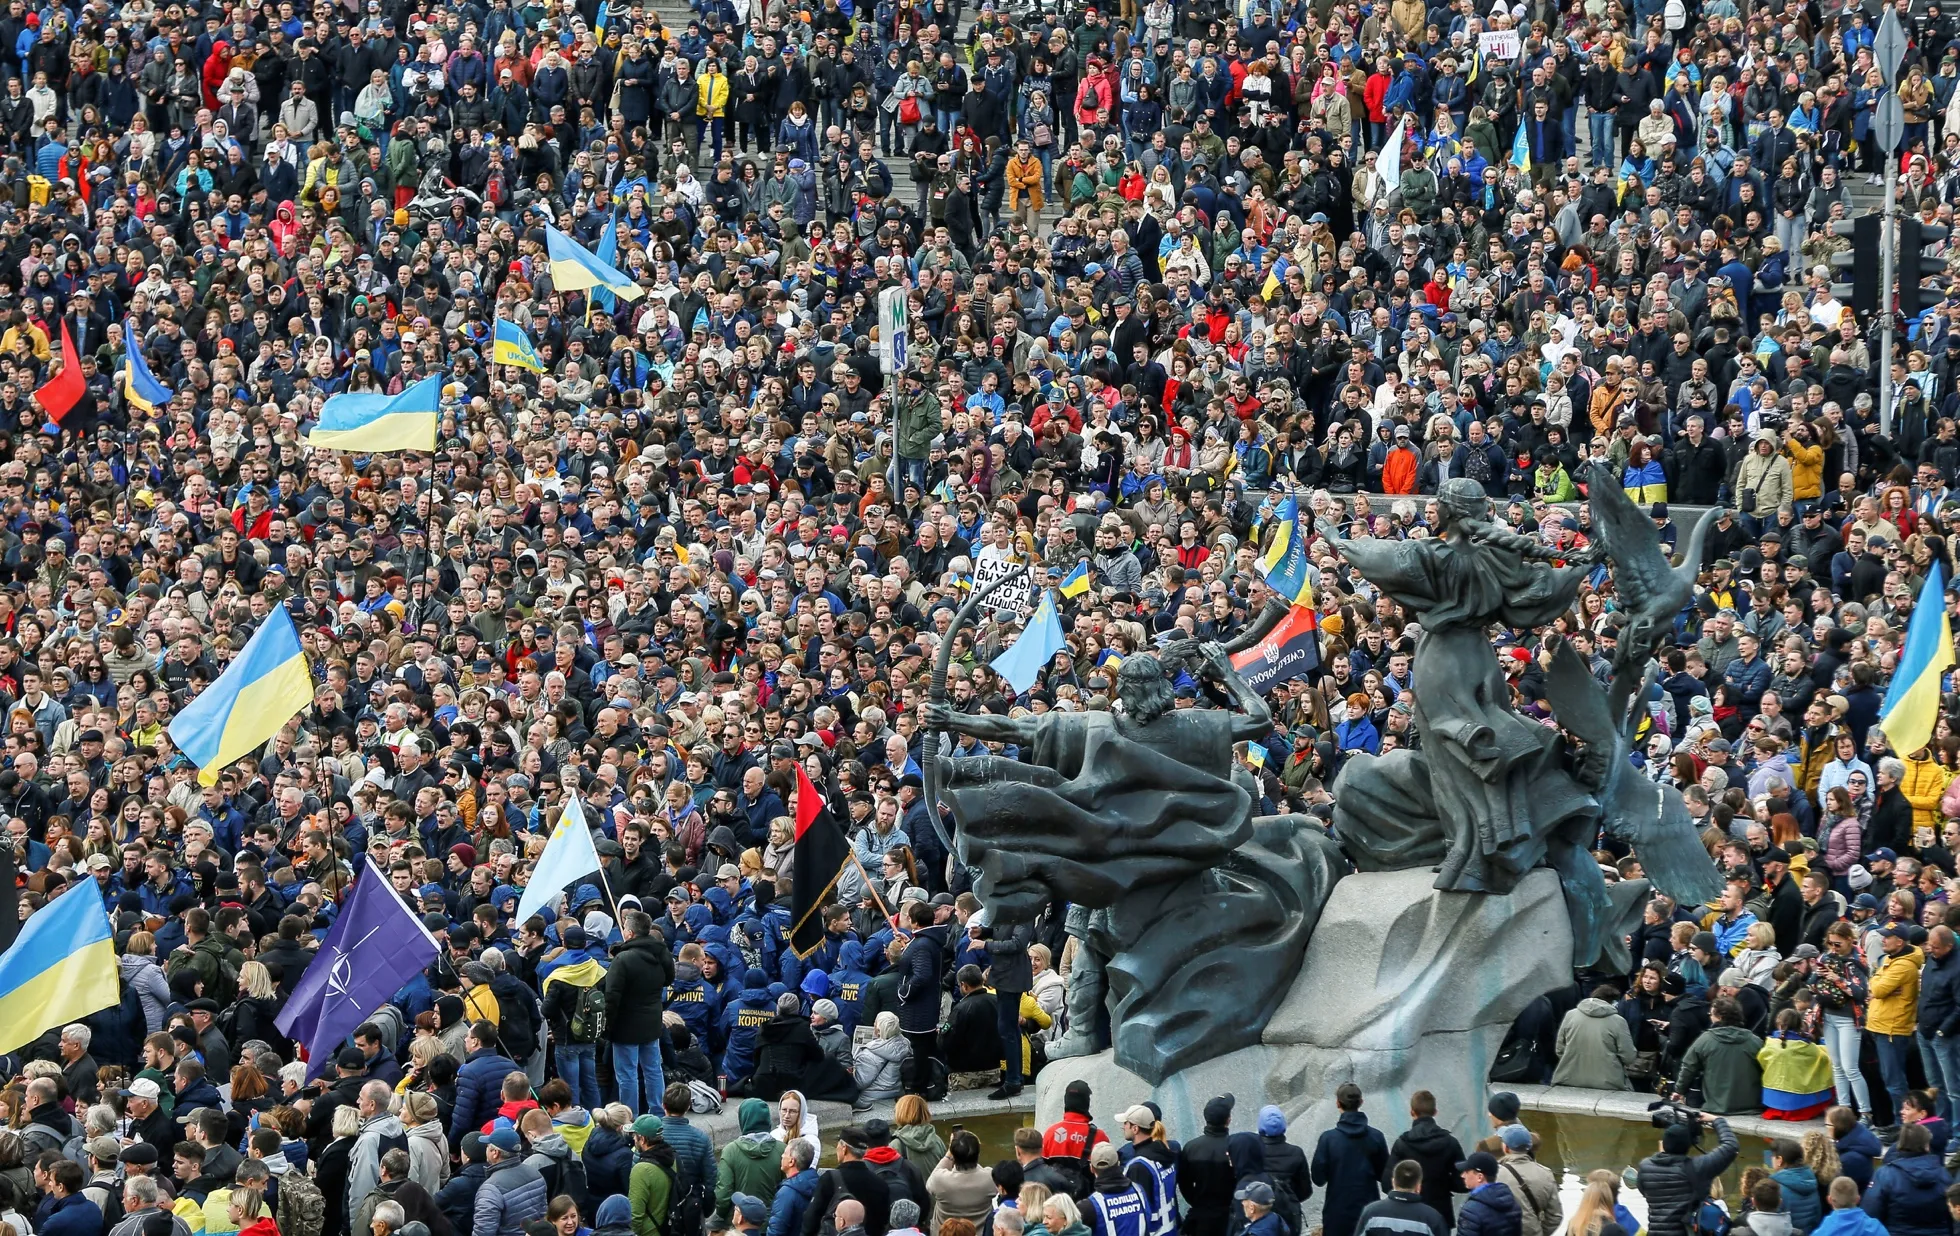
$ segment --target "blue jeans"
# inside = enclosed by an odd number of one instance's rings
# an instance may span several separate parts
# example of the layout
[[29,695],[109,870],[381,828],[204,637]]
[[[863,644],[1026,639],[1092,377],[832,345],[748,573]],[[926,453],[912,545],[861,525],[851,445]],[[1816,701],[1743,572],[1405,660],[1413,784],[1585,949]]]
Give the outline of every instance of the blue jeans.
[[1960,1036],[1937,1037],[1922,1032],[1917,1036],[1919,1052],[1927,1079],[1928,1086],[1934,1090],[1940,1117],[1950,1121],[1953,1108],[1949,1092],[1954,1085],[1960,1085]]
[[1909,1034],[1900,1035],[1871,1033],[1877,1053],[1884,1085],[1893,1105],[1892,1123],[1899,1123],[1899,1109],[1908,1090],[1907,1053],[1911,1048],[1914,1036]]
[[1869,1088],[1859,1063],[1861,1031],[1852,1016],[1826,1012],[1823,1021],[1823,1044],[1832,1063],[1837,1102],[1842,1105],[1855,1105],[1860,1112],[1869,1113],[1871,1109]]
[[559,1074],[571,1090],[573,1103],[591,1110],[602,1103],[596,1063],[596,1043],[558,1043],[556,1047],[556,1058]]
[[637,1115],[646,1114],[660,1115],[665,1084],[660,1041],[644,1044],[613,1043],[613,1064],[620,1101]]
[[898,482],[899,492],[894,498],[902,497],[903,488],[909,482],[918,486],[923,496],[926,487],[927,465],[928,461],[923,458],[912,458],[899,455],[897,459]]
[[1592,167],[1610,167],[1613,150],[1615,122],[1615,114],[1608,112],[1590,111],[1588,115],[1591,148],[1589,154]]
[[960,114],[957,110],[934,108],[936,122],[942,134],[950,136],[957,127],[960,119]]
[[1018,1087],[1023,1084],[1023,1053],[1019,1011],[1021,992],[996,992],[998,1030],[1001,1038],[1004,1064],[1003,1086]]

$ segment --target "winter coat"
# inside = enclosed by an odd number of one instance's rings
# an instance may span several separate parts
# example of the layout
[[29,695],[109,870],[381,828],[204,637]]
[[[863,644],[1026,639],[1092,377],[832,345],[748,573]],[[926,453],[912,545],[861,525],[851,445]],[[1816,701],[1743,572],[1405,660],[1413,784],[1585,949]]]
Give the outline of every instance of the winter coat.
[[1891,1158],[1877,1169],[1870,1188],[1864,1194],[1860,1205],[1866,1213],[1883,1224],[1890,1236],[1950,1236],[1951,1220],[1945,1204],[1945,1192],[1949,1179],[1939,1158],[1930,1153]]
[[1637,1168],[1637,1185],[1648,1204],[1647,1233],[1651,1236],[1687,1236],[1690,1221],[1707,1197],[1709,1184],[1734,1163],[1740,1144],[1725,1119],[1716,1118],[1713,1123],[1718,1140],[1717,1148],[1704,1154],[1692,1156],[1662,1152],[1642,1161]]
[[1386,1140],[1381,1133],[1370,1126],[1364,1112],[1342,1112],[1334,1128],[1321,1133],[1310,1168],[1313,1182],[1327,1189],[1323,1204],[1323,1225],[1327,1236],[1351,1236],[1361,1211],[1381,1196],[1380,1182],[1389,1165]]
[[1364,1210],[1358,1224],[1356,1236],[1412,1236],[1427,1227],[1432,1236],[1448,1236],[1447,1220],[1417,1194],[1393,1191]]
[[1558,1031],[1556,1045],[1558,1061],[1552,1084],[1615,1090],[1630,1089],[1625,1072],[1635,1059],[1635,1048],[1625,1020],[1613,1005],[1599,999],[1587,998],[1564,1016]]
[[1875,1034],[1903,1035],[1913,1033],[1917,1024],[1917,1012],[1923,954],[1918,948],[1910,947],[1895,955],[1880,956],[1874,965],[1869,984],[1871,999],[1866,1016],[1866,1029]]
[[[1465,1151],[1456,1138],[1432,1117],[1422,1117],[1413,1121],[1411,1127],[1397,1139],[1388,1158],[1389,1166],[1406,1159],[1416,1161],[1422,1167],[1422,1184],[1418,1194],[1421,1200],[1437,1211],[1447,1227],[1454,1224],[1454,1194],[1461,1190],[1454,1164],[1465,1159]],[[1384,1189],[1390,1181],[1383,1179]]]
[[1549,1170],[1522,1153],[1507,1153],[1500,1159],[1497,1180],[1511,1189],[1517,1198],[1521,1213],[1522,1236],[1549,1236],[1557,1230],[1564,1217],[1556,1177]]
[[457,1097],[448,1129],[451,1146],[459,1146],[464,1134],[477,1129],[495,1114],[501,1103],[501,1086],[506,1077],[520,1068],[516,1063],[492,1049],[484,1048],[472,1054],[457,1075]]
[[902,1029],[909,1033],[925,1033],[937,1030],[940,1015],[947,930],[944,925],[934,925],[918,931],[907,946],[897,966],[900,975],[899,1014]]
[[525,1225],[545,1216],[550,1199],[544,1177],[525,1161],[513,1159],[499,1163],[487,1174],[475,1196],[471,1229],[474,1236],[521,1236]]
[[1701,1108],[1713,1114],[1755,1114],[1761,1111],[1761,1071],[1757,1059],[1763,1041],[1741,1026],[1716,1025],[1701,1035],[1683,1056],[1678,1088],[1684,1092],[1699,1086],[1705,1097]]
[[1861,1196],[1870,1185],[1878,1162],[1883,1156],[1884,1147],[1868,1124],[1856,1123],[1843,1137],[1835,1142],[1843,1174],[1851,1178],[1859,1187]]
[[796,1236],[800,1233],[804,1214],[820,1183],[820,1173],[813,1169],[785,1179],[772,1200],[767,1236]]
[[612,963],[606,977],[608,1037],[612,1042],[639,1045],[655,1042],[660,1038],[664,1007],[662,995],[675,978],[675,965],[665,938],[657,932],[647,936],[626,940],[614,947]]
[[784,1180],[781,1162],[785,1145],[770,1136],[766,1105],[760,1100],[745,1100],[744,1106],[751,1102],[763,1106],[765,1112],[764,1125],[759,1134],[747,1132],[724,1146],[720,1154],[716,1190],[716,1214],[729,1215],[733,1193],[747,1193],[770,1203]]
[[119,975],[124,985],[133,988],[139,997],[145,1022],[145,1033],[155,1033],[163,1027],[166,1017],[166,1009],[173,1001],[168,980],[153,957],[126,954],[118,958]]
[[1841,1210],[1834,1210],[1826,1215],[1812,1236],[1889,1236],[1885,1227],[1858,1206]]
[[901,1035],[890,1039],[874,1039],[857,1048],[854,1058],[854,1073],[860,1088],[860,1101],[895,1098],[902,1093],[901,1074],[903,1065],[911,1056],[910,1042]]
[[1928,953],[1920,977],[1917,1019],[1917,1028],[1928,1034],[1945,1033],[1951,1035],[1960,1032],[1960,950],[1950,950],[1944,958],[1935,957]]
[[[1763,518],[1772,517],[1781,503],[1793,500],[1793,476],[1789,460],[1781,454],[1776,433],[1764,430],[1753,435],[1749,450],[1738,469],[1736,484],[1737,493],[1755,492],[1754,512]],[[1766,455],[1755,449],[1757,444],[1767,442],[1773,450]]]
[[454,1174],[436,1196],[437,1204],[457,1234],[471,1232],[476,1196],[487,1174],[487,1165],[480,1161],[470,1161]]
[[588,1186],[593,1196],[602,1198],[626,1192],[633,1160],[632,1146],[625,1136],[602,1126],[595,1129],[586,1143],[581,1156],[586,1166]]
[[1500,1184],[1488,1182],[1470,1192],[1459,1211],[1455,1230],[1459,1236],[1520,1236],[1522,1229],[1522,1215],[1515,1195]]
[[1799,1233],[1810,1233],[1821,1221],[1823,1210],[1817,1176],[1811,1168],[1802,1164],[1773,1172],[1771,1178],[1777,1181],[1782,1190],[1784,1207],[1789,1214],[1791,1223]]

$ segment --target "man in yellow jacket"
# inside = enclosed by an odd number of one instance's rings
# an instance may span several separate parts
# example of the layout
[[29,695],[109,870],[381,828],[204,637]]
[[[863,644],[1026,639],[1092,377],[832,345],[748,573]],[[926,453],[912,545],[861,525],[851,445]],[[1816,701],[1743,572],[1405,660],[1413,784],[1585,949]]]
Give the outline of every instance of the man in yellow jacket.
[[1873,1036],[1886,1091],[1891,1096],[1896,1126],[1897,1113],[1908,1088],[1906,1065],[1907,1055],[1913,1049],[1923,952],[1912,944],[1907,933],[1917,930],[1908,924],[1895,923],[1880,930],[1882,956],[1872,970],[1869,983],[1870,999],[1865,1029]]
[[[704,58],[697,80],[697,101],[696,114],[698,130],[697,147],[712,137],[712,153],[710,167],[718,164],[722,153],[730,88],[728,79],[714,58]],[[712,179],[710,175],[704,174],[703,179]]]

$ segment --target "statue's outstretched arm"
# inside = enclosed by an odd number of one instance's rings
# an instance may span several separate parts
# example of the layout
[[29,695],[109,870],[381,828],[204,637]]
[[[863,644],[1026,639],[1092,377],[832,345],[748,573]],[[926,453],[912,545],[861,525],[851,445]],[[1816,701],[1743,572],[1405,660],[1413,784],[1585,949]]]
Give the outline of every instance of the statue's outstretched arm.
[[1036,721],[1034,717],[1016,718],[988,713],[964,713],[940,703],[927,703],[922,706],[921,719],[928,728],[962,733],[986,742],[999,742],[1025,745],[1034,739]]
[[1251,741],[1263,739],[1272,733],[1273,721],[1270,708],[1264,699],[1246,683],[1232,664],[1230,657],[1221,644],[1207,640],[1199,649],[1207,671],[1230,695],[1241,711],[1234,714],[1233,733],[1234,741]]

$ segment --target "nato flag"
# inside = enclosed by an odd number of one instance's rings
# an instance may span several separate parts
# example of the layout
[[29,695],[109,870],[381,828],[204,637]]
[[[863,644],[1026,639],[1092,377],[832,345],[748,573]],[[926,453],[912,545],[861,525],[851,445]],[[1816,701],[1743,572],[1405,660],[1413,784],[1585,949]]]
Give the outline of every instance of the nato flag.
[[365,857],[351,891],[319,951],[308,966],[275,1023],[281,1031],[304,1047],[308,1057],[308,1080],[320,1076],[330,1066],[340,1046],[362,1022],[439,955],[439,944],[394,890],[384,873]]

